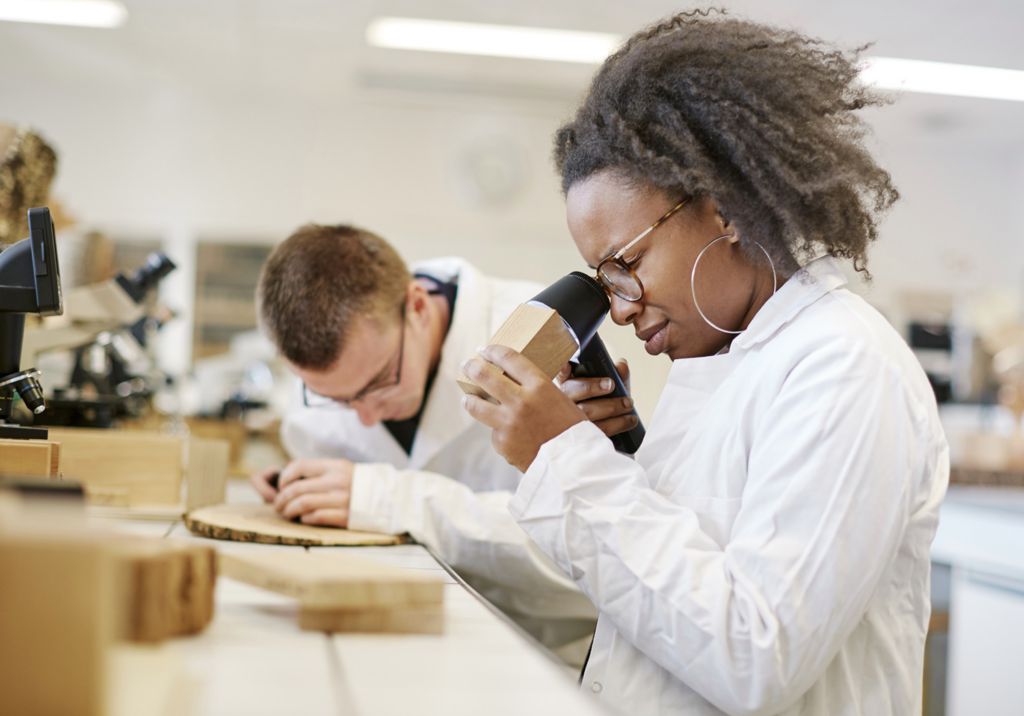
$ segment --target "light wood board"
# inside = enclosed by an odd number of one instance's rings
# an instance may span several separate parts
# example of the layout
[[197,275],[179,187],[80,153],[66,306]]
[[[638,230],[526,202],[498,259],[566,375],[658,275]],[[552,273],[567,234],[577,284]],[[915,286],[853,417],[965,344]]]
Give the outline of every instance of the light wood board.
[[444,611],[442,605],[403,609],[347,611],[321,609],[304,606],[300,610],[299,625],[301,630],[329,632],[439,634],[444,632]]
[[359,558],[348,554],[268,551],[226,554],[218,555],[219,574],[256,586],[300,599],[304,607],[332,610],[378,610],[439,607],[443,600],[444,582],[431,575],[420,571],[404,569]]
[[190,512],[186,517],[186,525],[193,533],[210,538],[247,542],[310,546],[343,546],[403,544],[409,540],[405,535],[390,535],[324,527],[316,527],[294,523],[284,519],[276,513],[271,505],[221,505],[213,507],[206,507]]
[[0,474],[15,477],[55,477],[59,476],[60,458],[60,445],[50,440],[0,439]]
[[[552,309],[523,303],[515,309],[487,344],[504,346],[514,349],[536,365],[549,379],[553,379],[578,349],[576,342],[558,314]],[[461,371],[456,380],[465,393],[491,400],[493,399]],[[494,371],[500,373],[500,369],[494,367]]]
[[130,505],[151,504],[178,504],[181,500],[180,488],[183,474],[184,443],[181,438],[138,432],[76,428],[50,428],[50,439],[61,444],[62,471],[65,478],[82,482],[87,487],[128,489]]

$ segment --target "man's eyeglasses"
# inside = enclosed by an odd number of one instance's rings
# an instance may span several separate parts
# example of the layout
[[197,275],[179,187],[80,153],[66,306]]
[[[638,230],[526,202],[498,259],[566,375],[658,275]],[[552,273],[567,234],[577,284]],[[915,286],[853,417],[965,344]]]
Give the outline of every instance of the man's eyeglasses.
[[639,278],[622,256],[639,241],[672,216],[692,199],[688,198],[677,204],[651,226],[638,236],[612,255],[604,259],[598,264],[596,278],[608,291],[629,302],[635,302],[641,299],[644,291],[643,286]]
[[401,311],[401,325],[400,342],[397,354],[397,370],[394,378],[383,382],[373,382],[351,398],[343,400],[338,400],[322,396],[308,389],[304,382],[302,383],[303,401],[304,406],[310,408],[324,408],[342,406],[350,408],[357,402],[365,399],[371,395],[398,386],[401,381],[401,375],[404,352],[406,305],[403,300]]

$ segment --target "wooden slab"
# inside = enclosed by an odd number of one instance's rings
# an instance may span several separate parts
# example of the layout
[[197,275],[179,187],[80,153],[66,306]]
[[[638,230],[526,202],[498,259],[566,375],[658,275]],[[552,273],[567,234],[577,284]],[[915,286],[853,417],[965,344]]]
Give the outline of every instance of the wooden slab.
[[186,517],[186,525],[193,533],[210,538],[247,542],[310,546],[345,546],[402,544],[409,540],[405,535],[390,535],[324,527],[316,527],[294,523],[281,518],[270,505],[220,505],[213,507],[206,507],[190,512]]
[[[523,303],[515,309],[487,344],[505,346],[514,349],[536,365],[549,379],[553,379],[578,349],[576,342],[558,314],[552,309]],[[491,400],[490,396],[461,371],[456,380],[465,393]]]
[[0,533],[0,661],[0,713],[27,716],[50,714],[74,716],[103,716],[108,713],[106,706],[106,652],[114,637],[115,615],[119,608],[114,585],[112,560],[102,541],[78,535],[16,535]]
[[303,606],[300,612],[299,625],[301,630],[329,632],[384,633],[440,634],[444,632],[444,611],[441,605],[406,609],[352,611],[321,609]]
[[128,489],[130,505],[156,504],[173,505],[181,503],[181,486],[183,471],[184,441],[177,437],[142,432],[76,428],[49,428],[51,440],[61,443],[61,467],[65,478],[82,482],[87,487]]
[[59,466],[59,445],[55,457],[53,441],[41,440],[0,439],[0,474],[15,477],[56,477]]
[[305,607],[339,611],[439,608],[443,600],[444,582],[429,574],[378,563],[346,554],[269,551],[225,554],[219,554],[218,561],[220,574],[256,586],[299,599]]

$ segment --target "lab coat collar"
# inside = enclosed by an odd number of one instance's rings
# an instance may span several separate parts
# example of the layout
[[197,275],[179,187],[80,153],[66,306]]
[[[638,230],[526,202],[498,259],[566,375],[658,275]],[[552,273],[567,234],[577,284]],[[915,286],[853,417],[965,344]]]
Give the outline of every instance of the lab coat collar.
[[414,271],[446,281],[457,281],[458,287],[451,323],[443,345],[434,383],[426,403],[409,459],[409,469],[418,469],[425,465],[450,442],[474,423],[473,419],[461,406],[463,393],[456,381],[462,362],[474,355],[478,346],[484,345],[489,341],[492,298],[490,283],[481,272],[461,259],[447,258],[412,267]]
[[746,330],[733,341],[730,351],[747,350],[770,339],[780,329],[789,323],[805,308],[827,294],[845,285],[847,281],[833,257],[826,255],[810,262],[792,276],[760,309]]

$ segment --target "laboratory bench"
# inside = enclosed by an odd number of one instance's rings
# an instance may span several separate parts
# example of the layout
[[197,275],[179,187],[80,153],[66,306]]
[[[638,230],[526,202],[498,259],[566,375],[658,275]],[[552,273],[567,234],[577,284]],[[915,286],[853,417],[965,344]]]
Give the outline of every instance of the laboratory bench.
[[[462,582],[456,574],[426,548],[416,544],[381,547],[309,547],[257,544],[205,539],[191,534],[183,523],[96,519],[96,523],[132,534],[201,541],[224,553],[257,550],[348,550],[361,558],[435,574],[444,581],[444,632],[439,635],[328,633],[300,631],[298,601],[223,577],[217,580],[215,618],[200,635],[169,640],[160,647],[162,662],[174,664],[175,678],[130,697],[138,703],[167,700],[167,716],[251,716],[288,714],[346,716],[522,714],[596,715],[608,713],[595,699],[579,692],[575,674]],[[237,495],[245,489],[238,485],[228,492]],[[148,702],[146,712],[160,713]]]

